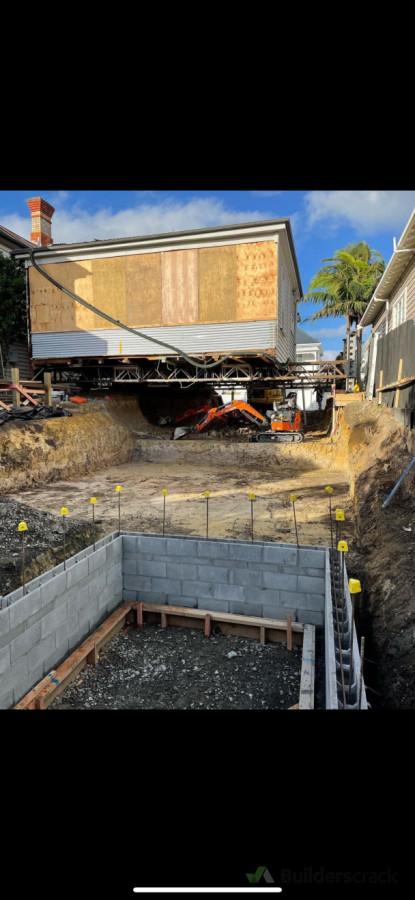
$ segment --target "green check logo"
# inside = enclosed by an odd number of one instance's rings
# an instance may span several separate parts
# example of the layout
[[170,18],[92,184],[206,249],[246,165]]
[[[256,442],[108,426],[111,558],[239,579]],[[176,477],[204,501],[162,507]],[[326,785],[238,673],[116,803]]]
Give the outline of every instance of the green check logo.
[[257,884],[263,876],[266,883],[274,883],[274,880],[271,875],[269,871],[266,867],[258,867],[255,873],[246,873],[246,876],[251,884]]

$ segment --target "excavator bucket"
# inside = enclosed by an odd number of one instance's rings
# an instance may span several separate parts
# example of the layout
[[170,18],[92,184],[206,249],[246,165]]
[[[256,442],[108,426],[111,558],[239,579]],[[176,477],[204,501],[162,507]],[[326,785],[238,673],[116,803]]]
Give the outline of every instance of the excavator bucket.
[[181,438],[194,430],[190,427],[178,427],[174,430],[173,439],[173,440],[177,440]]

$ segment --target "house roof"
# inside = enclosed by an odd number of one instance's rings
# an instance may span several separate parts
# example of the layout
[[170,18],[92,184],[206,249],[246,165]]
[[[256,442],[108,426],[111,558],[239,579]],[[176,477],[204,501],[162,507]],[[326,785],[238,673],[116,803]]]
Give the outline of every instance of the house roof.
[[317,344],[321,343],[317,338],[312,336],[301,329],[297,327],[296,334],[296,344]]
[[12,242],[17,244],[21,246],[35,247],[36,245],[10,230],[1,225],[0,226],[0,235],[6,238]]
[[415,207],[396,246],[396,248],[370,301],[359,324],[363,327],[372,323],[382,308],[384,304],[389,298],[391,292],[401,276],[408,264],[411,260],[415,251]]
[[[300,295],[299,299],[302,299],[303,293],[291,227],[290,219],[286,217],[281,219],[265,220],[254,222],[215,226],[189,230],[150,235],[143,235],[99,240],[95,239],[90,241],[64,244],[53,243],[42,249],[47,257],[55,252],[59,254],[66,251],[71,252],[78,250],[82,251],[90,249],[99,251],[108,248],[115,249],[127,244],[160,242],[167,241],[172,244],[181,240],[195,236],[199,237],[212,234],[220,237],[220,232],[226,232],[249,230],[258,230],[258,237],[266,240],[266,233],[270,230],[269,226],[284,226],[289,246]],[[27,255],[23,254],[22,259]]]

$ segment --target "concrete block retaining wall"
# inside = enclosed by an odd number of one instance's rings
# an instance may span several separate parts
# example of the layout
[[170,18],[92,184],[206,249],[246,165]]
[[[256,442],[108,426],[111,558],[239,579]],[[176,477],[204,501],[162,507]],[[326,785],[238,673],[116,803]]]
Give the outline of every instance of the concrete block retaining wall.
[[323,626],[325,594],[325,548],[307,547],[269,542],[253,542],[233,540],[123,533],[123,599],[201,608],[241,614],[285,619],[290,613],[294,621]]
[[63,563],[28,583],[24,597],[22,587],[1,599],[0,622],[0,710],[14,705],[46,674],[62,662],[70,651],[76,648],[122,601],[122,577],[121,572],[122,538],[115,532],[82,551],[67,560],[65,571]]

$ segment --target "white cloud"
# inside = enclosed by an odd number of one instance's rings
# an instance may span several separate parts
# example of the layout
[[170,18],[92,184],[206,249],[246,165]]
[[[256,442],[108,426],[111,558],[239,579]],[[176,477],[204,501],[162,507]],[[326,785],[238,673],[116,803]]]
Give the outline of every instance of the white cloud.
[[324,327],[316,329],[313,333],[320,336],[325,338],[330,337],[346,337],[346,323],[345,319],[343,324],[336,327]]
[[415,191],[312,191],[305,195],[304,199],[307,218],[307,225],[310,230],[319,225],[327,234],[334,233],[341,225],[348,224],[355,228],[356,232],[361,236],[365,232],[373,234],[388,230],[395,229],[397,238],[400,236],[415,205]]
[[[241,211],[225,206],[222,200],[215,198],[200,198],[196,197],[184,202],[172,198],[168,198],[159,203],[141,203],[136,206],[115,212],[110,207],[101,209],[92,214],[78,203],[65,207],[58,203],[52,221],[52,234],[54,243],[67,243],[100,239],[156,234],[214,226],[235,224],[266,219],[268,215],[255,209]],[[31,231],[29,211],[27,217],[17,214],[3,216],[1,222],[3,226],[28,239]]]
[[333,350],[328,349],[330,350],[325,349],[323,353],[322,360],[325,361],[334,361],[338,355],[340,351],[339,349]]
[[279,190],[281,191],[252,191],[250,192],[253,197],[262,198],[267,198],[281,195],[283,191]]

